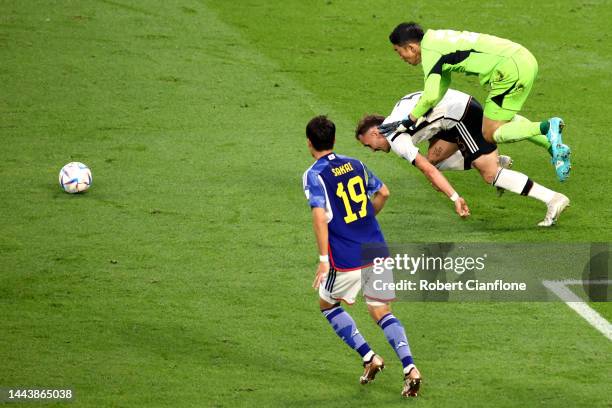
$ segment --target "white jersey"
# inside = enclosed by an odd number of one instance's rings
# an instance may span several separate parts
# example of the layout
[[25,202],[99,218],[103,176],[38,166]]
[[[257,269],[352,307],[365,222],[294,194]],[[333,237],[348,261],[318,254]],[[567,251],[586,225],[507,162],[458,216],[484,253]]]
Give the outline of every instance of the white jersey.
[[[463,117],[470,103],[471,96],[457,90],[449,89],[439,103],[432,109],[418,120],[415,126],[416,132],[396,134],[389,137],[391,148],[395,153],[411,162],[415,161],[418,151],[417,144],[430,139],[439,133],[453,128]],[[397,102],[391,114],[385,119],[383,123],[388,123],[403,120],[409,115],[420,98],[423,92],[416,92],[407,95]]]

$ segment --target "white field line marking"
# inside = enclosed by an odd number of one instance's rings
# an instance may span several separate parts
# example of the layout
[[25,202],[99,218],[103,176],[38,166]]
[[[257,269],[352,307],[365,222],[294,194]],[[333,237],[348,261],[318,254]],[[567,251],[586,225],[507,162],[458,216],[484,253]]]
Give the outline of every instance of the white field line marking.
[[612,340],[612,325],[603,317],[597,312],[589,306],[579,297],[575,293],[568,289],[566,285],[574,285],[586,283],[589,284],[608,284],[612,283],[610,280],[592,281],[570,280],[566,280],[564,281],[543,281],[544,286],[556,295],[590,324],[610,340]]

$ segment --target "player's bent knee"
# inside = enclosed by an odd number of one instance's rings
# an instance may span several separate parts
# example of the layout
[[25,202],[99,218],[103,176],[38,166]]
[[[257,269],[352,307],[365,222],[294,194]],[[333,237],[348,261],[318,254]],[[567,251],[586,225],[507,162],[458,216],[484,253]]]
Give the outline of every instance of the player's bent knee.
[[485,117],[483,118],[482,131],[483,136],[487,142],[492,143],[496,143],[494,139],[494,134],[498,128],[502,126],[509,121],[505,120],[495,120]]
[[475,167],[479,172],[484,181],[489,184],[493,183],[499,169],[497,149],[496,151],[486,154],[482,155],[476,159],[473,163],[473,167]]
[[482,133],[485,140],[490,143],[495,143],[493,136],[494,133],[497,128],[490,127],[486,127],[483,125],[482,129]]
[[490,172],[481,172],[481,175],[484,181],[488,184],[492,184],[494,181],[496,177],[497,171],[496,171],[492,173]]
[[369,314],[375,321],[379,321],[385,315],[389,313],[391,309],[389,303],[375,302],[368,302],[367,305]]
[[324,310],[329,309],[336,306],[340,304],[339,302],[335,303],[330,303],[324,299],[323,298],[319,298],[319,302],[320,310]]
[[494,181],[496,177],[499,170],[499,166],[495,165],[493,166],[489,166],[477,168],[481,175],[484,181],[488,184],[492,184]]

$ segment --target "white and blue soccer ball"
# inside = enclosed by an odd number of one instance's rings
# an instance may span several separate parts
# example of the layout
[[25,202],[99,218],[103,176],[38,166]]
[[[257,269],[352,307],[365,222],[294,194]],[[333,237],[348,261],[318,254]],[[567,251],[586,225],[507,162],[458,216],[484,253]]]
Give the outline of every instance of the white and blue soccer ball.
[[90,188],[93,180],[91,170],[85,164],[78,162],[70,162],[62,168],[59,174],[59,181],[60,185],[64,191],[71,194],[83,192]]

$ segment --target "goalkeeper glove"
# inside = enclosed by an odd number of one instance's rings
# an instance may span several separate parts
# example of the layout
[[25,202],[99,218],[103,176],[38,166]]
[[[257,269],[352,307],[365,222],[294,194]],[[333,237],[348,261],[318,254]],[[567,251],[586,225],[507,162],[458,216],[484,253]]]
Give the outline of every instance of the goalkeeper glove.
[[377,127],[379,131],[386,136],[388,136],[395,132],[400,132],[398,133],[404,132],[414,126],[415,122],[411,120],[410,116],[400,121],[383,124]]

